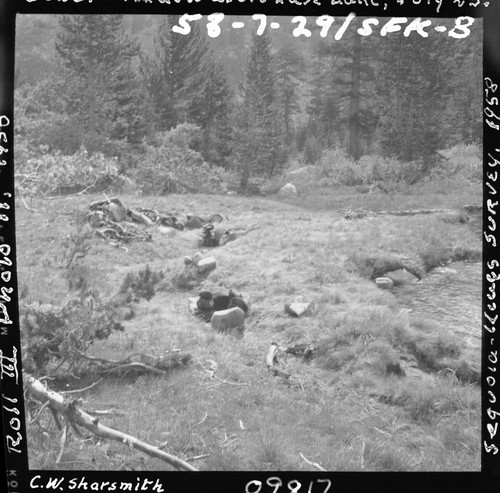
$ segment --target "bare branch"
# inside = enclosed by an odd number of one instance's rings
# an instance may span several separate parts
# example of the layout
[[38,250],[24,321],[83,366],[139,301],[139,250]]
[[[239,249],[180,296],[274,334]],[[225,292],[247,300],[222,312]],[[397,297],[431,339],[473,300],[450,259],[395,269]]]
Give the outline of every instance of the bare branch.
[[44,402],[49,401],[49,406],[55,415],[60,414],[66,417],[68,421],[87,429],[97,436],[114,440],[122,443],[128,446],[132,449],[136,449],[150,456],[161,460],[168,463],[177,469],[189,471],[196,471],[198,470],[185,461],[179,458],[164,452],[157,447],[148,444],[132,436],[105,426],[100,423],[98,419],[79,409],[74,402],[67,403],[62,395],[48,389],[38,380],[28,374],[25,374],[24,382],[29,392],[38,399]]
[[309,460],[301,453],[300,452],[300,456],[304,461],[305,462],[310,465],[321,471],[327,471],[321,465],[315,462],[313,462]]

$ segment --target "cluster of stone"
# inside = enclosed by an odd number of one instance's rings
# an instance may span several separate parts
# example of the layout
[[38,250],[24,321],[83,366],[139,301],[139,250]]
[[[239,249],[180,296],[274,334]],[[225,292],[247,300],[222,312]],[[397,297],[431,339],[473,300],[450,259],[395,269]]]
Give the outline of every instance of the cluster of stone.
[[230,329],[237,329],[243,333],[245,317],[249,307],[240,295],[230,290],[228,294],[214,294],[209,291],[202,291],[197,298],[191,299],[192,303],[191,307],[194,314],[206,322],[211,322],[213,328],[220,332],[225,332]]

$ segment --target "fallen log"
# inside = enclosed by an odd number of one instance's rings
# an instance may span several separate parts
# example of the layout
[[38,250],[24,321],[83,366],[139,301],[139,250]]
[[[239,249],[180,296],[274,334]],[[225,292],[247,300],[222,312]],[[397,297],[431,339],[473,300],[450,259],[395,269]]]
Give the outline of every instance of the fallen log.
[[89,356],[82,352],[77,352],[78,356],[92,364],[94,373],[101,375],[109,375],[113,373],[121,375],[130,374],[137,376],[144,374],[151,373],[161,375],[166,375],[171,371],[178,368],[186,368],[190,363],[192,358],[190,353],[184,353],[179,350],[167,351],[163,356],[155,356],[138,353],[130,355],[122,360],[111,360]]
[[[368,216],[372,217],[376,216],[385,215],[407,216],[420,215],[424,215],[440,213],[445,214],[450,214],[455,213],[460,209],[425,209],[403,210],[396,210],[392,211],[388,210],[378,211],[368,211],[362,208],[353,210],[351,209],[341,209],[336,212],[343,215],[347,219],[353,219],[362,218]],[[467,211],[466,207],[473,207],[471,206],[464,206],[463,209]]]
[[273,342],[270,346],[268,352],[266,356],[266,363],[268,368],[274,375],[279,376],[289,379],[290,377],[292,375],[280,369],[276,364],[279,364],[277,357],[278,348],[277,344]]
[[[24,374],[24,383],[28,393],[38,400],[44,403],[48,402],[48,406],[55,416],[59,414],[63,416],[66,422],[71,424],[73,427],[80,426],[88,430],[95,435],[120,442],[132,449],[132,447],[150,456],[158,459],[170,464],[176,469],[189,471],[199,471],[184,460],[163,451],[158,448],[140,440],[135,437],[101,424],[98,418],[94,417],[77,407],[76,401],[67,402],[62,395],[48,389],[38,380],[28,374]],[[58,456],[59,462],[61,458],[64,445],[67,439],[67,434],[68,428],[66,423],[63,430],[63,434],[61,440],[61,450]]]

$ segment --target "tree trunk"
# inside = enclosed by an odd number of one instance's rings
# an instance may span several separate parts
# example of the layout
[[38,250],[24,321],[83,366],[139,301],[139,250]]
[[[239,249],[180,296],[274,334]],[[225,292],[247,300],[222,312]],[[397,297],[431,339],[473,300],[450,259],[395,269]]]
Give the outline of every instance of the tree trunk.
[[359,139],[359,119],[360,97],[360,74],[361,52],[361,40],[360,36],[355,35],[353,39],[353,52],[352,57],[351,80],[350,111],[349,142],[349,153],[356,162],[360,158]]

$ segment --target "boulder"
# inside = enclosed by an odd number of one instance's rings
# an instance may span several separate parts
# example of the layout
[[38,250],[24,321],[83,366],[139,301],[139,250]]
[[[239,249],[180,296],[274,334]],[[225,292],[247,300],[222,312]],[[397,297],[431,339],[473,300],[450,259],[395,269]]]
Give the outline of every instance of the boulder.
[[184,225],[185,230],[186,229],[197,229],[201,228],[205,224],[201,218],[197,216],[190,214],[187,215],[187,220]]
[[213,298],[214,308],[215,311],[221,311],[230,308],[229,304],[230,304],[231,299],[229,295],[222,294],[218,293],[219,294],[214,294]]
[[287,183],[279,190],[278,194],[284,196],[296,196],[298,193],[296,188],[293,184],[289,183]]
[[199,310],[203,310],[207,311],[212,310],[213,312],[214,306],[213,300],[211,300],[205,299],[200,297],[197,301],[196,305]]
[[388,277],[379,277],[375,279],[375,282],[377,286],[383,289],[389,289],[393,287],[394,286],[394,282]]
[[295,317],[300,317],[310,312],[311,306],[312,306],[312,302],[304,300],[302,298],[298,298],[290,303],[285,304],[285,313]]
[[197,269],[200,274],[205,272],[210,271],[216,268],[216,259],[213,257],[206,257],[198,261],[197,265]]
[[409,272],[405,269],[398,269],[398,270],[387,272],[384,277],[389,278],[393,282],[394,286],[398,286],[417,282],[418,278],[414,275]]
[[198,265],[199,261],[203,258],[202,254],[199,252],[197,252],[193,255],[192,260],[193,264]]
[[208,300],[212,300],[213,298],[213,294],[209,291],[201,291],[199,295],[200,298]]
[[212,327],[219,332],[226,332],[227,330],[235,328],[240,330],[241,333],[244,328],[245,314],[243,310],[239,307],[235,307],[226,310],[218,311],[214,312],[211,321]]
[[125,207],[122,202],[118,199],[112,199],[109,204],[108,206],[109,210],[113,217],[115,221],[119,222],[125,219],[127,214],[127,211]]
[[240,297],[234,297],[230,300],[229,304],[229,308],[238,307],[240,308],[244,311],[245,315],[248,311],[248,306],[244,300]]

